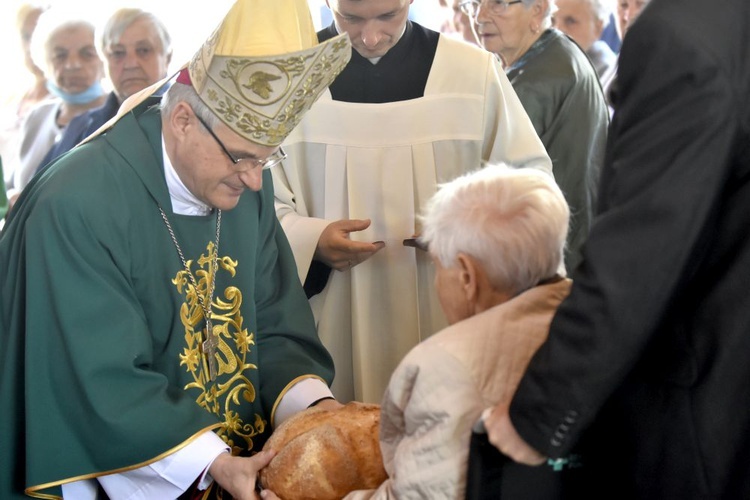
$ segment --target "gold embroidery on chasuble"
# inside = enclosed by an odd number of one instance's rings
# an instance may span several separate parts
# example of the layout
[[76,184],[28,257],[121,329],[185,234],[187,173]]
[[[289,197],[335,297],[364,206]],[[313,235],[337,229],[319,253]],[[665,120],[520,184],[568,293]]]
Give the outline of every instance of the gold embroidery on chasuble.
[[[180,317],[185,330],[185,347],[180,357],[180,366],[184,366],[193,379],[183,389],[197,394],[196,403],[222,420],[222,425],[217,434],[232,448],[233,454],[252,450],[254,437],[264,432],[267,422],[259,414],[255,413],[253,422],[245,422],[243,416],[247,414],[248,403],[255,402],[256,390],[247,375],[250,370],[257,370],[257,366],[249,361],[251,350],[255,345],[254,333],[243,327],[242,304],[242,291],[235,287],[229,286],[222,291],[216,290],[213,302],[209,305],[213,332],[218,341],[216,356],[218,371],[215,382],[210,380],[208,362],[201,346],[206,337],[202,306],[197,294],[201,294],[208,305],[208,293],[215,271],[213,265],[216,249],[213,241],[207,244],[207,253],[201,255],[194,269],[192,259],[186,262],[196,278],[198,291],[192,284],[185,270],[180,270],[172,281],[179,293],[185,296],[185,303],[181,306]],[[234,278],[238,262],[226,256],[217,258],[218,271]]]

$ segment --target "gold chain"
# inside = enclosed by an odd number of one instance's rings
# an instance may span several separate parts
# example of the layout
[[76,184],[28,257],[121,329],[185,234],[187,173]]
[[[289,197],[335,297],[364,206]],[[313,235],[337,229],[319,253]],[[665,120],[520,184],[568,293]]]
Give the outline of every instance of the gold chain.
[[159,205],[159,210],[167,228],[185,270],[193,286],[203,312],[206,325],[206,332],[204,342],[202,343],[204,358],[205,356],[209,366],[209,374],[212,381],[216,379],[216,359],[215,354],[218,341],[213,334],[210,305],[212,304],[215,287],[216,275],[218,271],[218,257],[222,211],[217,209],[217,220],[216,227],[215,246],[213,258],[210,287],[207,292],[208,300],[207,304],[203,295],[199,293],[197,281],[189,267],[170,223],[163,209]]

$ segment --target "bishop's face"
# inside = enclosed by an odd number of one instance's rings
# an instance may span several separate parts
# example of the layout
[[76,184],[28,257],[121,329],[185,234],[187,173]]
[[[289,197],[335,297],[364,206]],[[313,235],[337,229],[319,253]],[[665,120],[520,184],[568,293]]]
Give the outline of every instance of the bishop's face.
[[409,6],[414,0],[326,0],[327,4],[333,13],[337,28],[349,34],[353,46],[358,53],[366,58],[382,57],[399,41],[408,19]]
[[[186,104],[180,103],[180,106],[186,106],[189,111],[181,110],[185,115],[177,146],[174,150],[174,158],[170,157],[176,172],[189,191],[200,200],[211,207],[223,210],[231,210],[236,206],[245,190],[261,191],[263,182],[263,162],[277,152],[278,148],[259,145],[244,138],[220,122],[209,129]],[[229,156],[241,159],[237,164]]]

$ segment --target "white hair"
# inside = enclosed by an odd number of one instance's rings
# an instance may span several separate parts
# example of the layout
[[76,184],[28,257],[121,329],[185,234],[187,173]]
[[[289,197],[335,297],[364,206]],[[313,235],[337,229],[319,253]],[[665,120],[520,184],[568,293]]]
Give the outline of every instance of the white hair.
[[146,21],[153,29],[156,33],[161,44],[161,54],[166,55],[170,55],[172,51],[171,42],[171,37],[166,27],[161,20],[151,13],[137,8],[121,8],[114,12],[107,21],[102,30],[97,33],[97,47],[102,57],[106,58],[108,46],[118,43],[124,31],[137,21],[142,20]]
[[33,62],[48,75],[49,66],[48,59],[50,55],[50,43],[55,35],[60,31],[68,29],[83,29],[88,30],[91,34],[93,39],[95,31],[94,24],[78,12],[70,10],[64,10],[57,8],[52,8],[43,12],[40,16],[36,27],[33,32],[30,47],[30,51]]
[[422,217],[422,242],[428,244],[430,253],[445,267],[454,267],[459,253],[470,255],[482,265],[492,285],[497,289],[517,294],[554,275],[561,270],[569,221],[569,208],[559,187],[548,174],[531,168],[514,168],[501,164],[491,165],[442,185],[430,201]]

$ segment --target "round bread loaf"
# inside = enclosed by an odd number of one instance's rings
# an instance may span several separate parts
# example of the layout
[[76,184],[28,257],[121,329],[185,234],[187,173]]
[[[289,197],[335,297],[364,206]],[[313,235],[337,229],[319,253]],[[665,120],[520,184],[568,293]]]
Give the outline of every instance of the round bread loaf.
[[277,454],[267,467],[260,471],[261,484],[284,500],[329,500],[340,499],[353,490],[377,488],[386,478],[378,440],[380,415],[380,405],[352,402],[335,411],[312,408],[299,413],[285,422],[271,435],[263,449],[276,449]]

